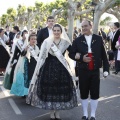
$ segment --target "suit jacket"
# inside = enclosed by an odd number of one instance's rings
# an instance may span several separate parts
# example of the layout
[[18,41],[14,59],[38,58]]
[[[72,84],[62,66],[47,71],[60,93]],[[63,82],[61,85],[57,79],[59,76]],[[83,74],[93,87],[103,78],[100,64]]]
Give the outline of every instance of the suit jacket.
[[41,29],[38,34],[37,39],[37,44],[40,49],[41,45],[45,39],[49,37],[49,34],[47,26],[46,28]]
[[120,35],[120,29],[118,29],[111,43],[111,49],[114,51],[118,50],[115,48],[116,42],[117,42]]
[[[103,43],[102,37],[97,35],[93,34],[92,38],[91,49],[93,54],[94,68],[94,69],[98,69],[102,67],[103,64],[103,71],[108,71],[109,73],[109,65],[107,57]],[[88,46],[85,38],[83,34],[82,36],[81,36],[77,38],[76,39],[73,43],[72,48],[71,46],[71,50],[69,54],[69,57],[73,59],[74,60],[79,62],[79,69],[83,69],[88,70],[88,63],[84,62],[83,60],[83,56],[88,53]],[[75,57],[76,53],[80,53],[81,55],[79,60],[76,60]]]
[[11,32],[9,32],[9,36],[8,36],[7,32],[5,32],[5,36],[6,34],[9,38],[9,46],[11,47],[12,46],[15,33]]

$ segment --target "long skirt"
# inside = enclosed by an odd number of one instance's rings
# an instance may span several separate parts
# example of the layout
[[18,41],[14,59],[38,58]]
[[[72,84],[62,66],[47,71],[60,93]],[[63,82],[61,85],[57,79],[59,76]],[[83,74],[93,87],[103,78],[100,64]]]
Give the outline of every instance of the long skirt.
[[3,84],[4,88],[8,89],[9,90],[10,90],[13,82],[14,71],[16,66],[16,62],[11,68],[11,65],[12,57],[11,57],[6,68],[6,71],[5,72]]
[[14,80],[13,82],[10,93],[15,95],[18,96],[23,96],[28,95],[28,88],[25,87],[25,81],[26,81],[28,80],[24,80],[28,78],[27,75],[28,77],[27,66],[28,68],[27,63],[26,61],[28,60],[24,59],[23,63],[24,62],[23,66],[24,64],[24,74],[23,71],[20,69],[18,69],[16,77],[14,78],[15,82]]
[[28,98],[27,96],[26,103],[27,101],[27,103],[40,108],[48,110],[62,110],[71,109],[77,106],[77,100],[75,87],[74,87],[72,79],[70,75],[66,69],[56,57],[48,57],[48,59],[46,59],[45,63],[41,69],[39,75],[38,79],[37,80],[34,88],[32,92],[30,87]]
[[8,62],[10,58],[10,56],[6,49],[1,45],[0,46],[0,71],[5,70],[7,66]]

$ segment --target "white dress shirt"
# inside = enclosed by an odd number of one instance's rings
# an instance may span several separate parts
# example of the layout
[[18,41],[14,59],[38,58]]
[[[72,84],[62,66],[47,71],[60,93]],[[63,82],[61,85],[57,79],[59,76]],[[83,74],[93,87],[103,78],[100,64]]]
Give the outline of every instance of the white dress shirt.
[[52,27],[51,30],[49,27],[48,30],[49,36],[53,35]]
[[[91,53],[92,52],[91,48],[92,36],[93,35],[88,35],[90,36],[85,35],[85,37],[88,47],[88,53]],[[108,72],[106,70],[103,74],[104,77],[107,77],[108,76]]]
[[89,36],[85,35],[85,37],[88,47],[88,53],[91,53],[92,52],[91,48],[92,36],[93,35],[87,35]]

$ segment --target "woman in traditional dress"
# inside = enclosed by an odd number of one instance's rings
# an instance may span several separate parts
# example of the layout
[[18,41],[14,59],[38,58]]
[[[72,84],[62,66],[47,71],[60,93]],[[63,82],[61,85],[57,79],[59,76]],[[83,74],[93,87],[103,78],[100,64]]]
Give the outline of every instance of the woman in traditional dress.
[[9,52],[6,44],[9,40],[9,39],[4,33],[4,29],[0,28],[0,72],[4,72],[7,66],[8,62],[10,58]]
[[35,69],[38,57],[40,51],[39,50],[38,46],[35,44],[37,43],[36,38],[37,40],[36,34],[31,34],[29,37],[28,41],[30,42],[28,49],[29,49],[30,53],[30,58],[28,60],[28,83],[26,80],[25,84],[26,83],[25,85],[28,89],[30,84],[30,83]]
[[[120,64],[120,35],[117,42],[116,43],[116,47],[115,45],[116,49],[118,49],[117,56],[117,60]],[[117,71],[117,73],[120,72],[120,67]]]
[[39,49],[36,45],[36,36],[37,35],[34,34],[30,35],[28,39],[29,43],[26,48],[25,48],[21,54],[20,58],[19,59],[15,69],[13,82],[10,93],[18,96],[24,96],[28,95],[28,90],[31,79],[34,72],[35,67],[36,65],[36,61],[38,57],[37,56],[39,53]]
[[62,29],[61,25],[57,24],[56,23],[53,27],[53,35],[52,37],[48,37],[43,43],[40,50],[40,53],[32,80],[30,85],[29,92],[28,96],[26,100],[27,104],[32,104],[30,105],[34,106],[47,110],[51,110],[50,119],[51,120],[60,120],[59,110],[66,110],[71,109],[77,106],[77,101],[75,88],[73,83],[72,74],[68,64],[67,63],[64,57],[64,55],[67,49],[69,52],[71,45],[70,41],[68,38],[67,34],[66,34],[64,29]]
[[25,30],[24,30],[21,35],[22,38],[21,39],[17,39],[17,41],[14,53],[12,55],[7,66],[7,67],[4,78],[4,85],[3,83],[4,87],[5,88],[10,90],[13,82],[14,72],[16,65],[20,55],[21,54],[23,50],[26,45],[26,41],[25,43],[26,39],[26,36],[25,35],[29,33]]

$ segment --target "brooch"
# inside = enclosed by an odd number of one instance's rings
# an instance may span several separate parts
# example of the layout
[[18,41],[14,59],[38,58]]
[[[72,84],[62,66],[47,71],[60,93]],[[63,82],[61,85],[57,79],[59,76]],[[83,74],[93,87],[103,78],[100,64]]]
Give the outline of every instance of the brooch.
[[93,40],[92,43],[93,44],[96,40]]

